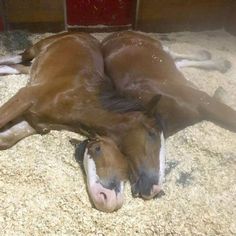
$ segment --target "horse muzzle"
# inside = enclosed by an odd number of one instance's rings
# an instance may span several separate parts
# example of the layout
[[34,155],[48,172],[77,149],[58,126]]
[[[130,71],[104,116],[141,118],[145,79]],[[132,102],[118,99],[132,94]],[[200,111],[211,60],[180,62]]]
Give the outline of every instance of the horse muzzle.
[[152,199],[160,193],[162,189],[161,185],[159,183],[159,174],[154,171],[147,171],[140,173],[138,176],[138,178],[131,186],[132,195],[135,197],[140,197],[146,200]]

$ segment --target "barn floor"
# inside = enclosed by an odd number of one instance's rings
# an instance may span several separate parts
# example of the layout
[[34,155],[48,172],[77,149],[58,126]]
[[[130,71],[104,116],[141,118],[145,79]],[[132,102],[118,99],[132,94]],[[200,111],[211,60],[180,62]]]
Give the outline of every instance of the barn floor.
[[[69,143],[70,138],[80,136],[69,132],[58,132],[54,131],[44,136],[37,135],[27,138],[8,150],[0,152],[0,229],[1,235],[157,235],[236,235],[236,134],[220,128],[209,122],[204,122],[183,130],[167,140],[167,170],[166,181],[164,185],[165,195],[160,198],[148,201],[132,198],[129,183],[126,184],[125,203],[119,211],[110,214],[100,212],[91,207],[86,190],[84,179],[81,171],[73,156],[74,149]],[[233,67],[224,74],[214,71],[206,71],[192,68],[184,69],[183,73],[199,88],[212,95],[218,86],[222,86],[227,93],[226,103],[236,110],[236,38],[223,31],[194,33],[186,32],[167,34],[168,38],[162,35],[163,43],[176,51],[190,53],[199,49],[208,49],[215,58],[222,57],[231,61]],[[50,34],[32,35],[21,32],[0,34],[0,55],[19,52],[31,42],[35,42],[41,38]],[[0,76],[0,103],[2,104],[15,94],[18,89],[26,84],[27,76],[23,75],[13,75],[11,76]],[[105,34],[96,34],[99,39],[103,38]],[[156,33],[153,37],[159,37]]]

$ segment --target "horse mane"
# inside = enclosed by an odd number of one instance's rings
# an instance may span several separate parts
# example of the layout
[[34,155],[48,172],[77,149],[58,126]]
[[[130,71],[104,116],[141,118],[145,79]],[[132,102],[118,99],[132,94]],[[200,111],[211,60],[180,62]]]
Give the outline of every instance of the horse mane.
[[109,78],[105,78],[105,80],[101,85],[99,97],[102,105],[104,109],[115,112],[119,113],[123,113],[135,111],[144,111],[144,108],[137,99],[127,96],[125,96],[121,94],[117,91]]
[[137,99],[120,94],[119,91],[117,91],[109,78],[106,78],[102,85],[101,85],[99,97],[102,105],[104,109],[115,112],[119,113],[123,113],[135,111],[140,111],[144,113],[147,117],[151,117],[153,116],[156,122],[156,123],[165,136],[166,131],[167,129],[167,125],[165,121],[161,115],[157,112],[156,107],[161,98],[161,95],[157,95],[152,98],[145,109],[140,103]]

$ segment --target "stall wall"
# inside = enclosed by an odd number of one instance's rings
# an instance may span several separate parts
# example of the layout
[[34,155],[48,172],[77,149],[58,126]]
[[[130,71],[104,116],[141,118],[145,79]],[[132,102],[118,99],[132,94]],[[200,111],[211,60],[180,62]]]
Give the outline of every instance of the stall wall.
[[149,32],[169,32],[189,30],[194,31],[218,29],[224,27],[230,32],[236,34],[236,0],[90,0],[33,0],[0,0],[0,31],[18,29],[27,30],[33,32],[56,32],[68,29],[72,29],[86,31],[106,31],[106,29],[113,31],[124,29],[134,29]]
[[231,5],[230,6],[229,13],[227,15],[225,27],[227,31],[228,30],[231,33],[235,35],[236,35],[236,1],[234,0],[233,0]]
[[5,29],[4,22],[5,17],[4,16],[4,5],[3,1],[0,0],[0,32],[4,30]]
[[5,3],[8,29],[25,29],[33,32],[52,31],[57,31],[64,30],[65,26],[64,25],[64,0],[39,0],[35,1],[29,0],[6,0]]
[[93,25],[111,25],[115,26],[120,25],[127,25],[132,23],[132,14],[131,16],[132,8],[132,0],[112,0],[114,1],[106,0],[95,0],[91,1],[83,0],[66,0],[67,10],[67,19],[69,25],[88,26]]
[[136,18],[136,29],[145,31],[168,32],[174,31],[193,30],[193,31],[198,30],[215,29],[222,28],[225,24],[229,9],[233,1],[229,0],[150,0],[138,0],[139,5]]

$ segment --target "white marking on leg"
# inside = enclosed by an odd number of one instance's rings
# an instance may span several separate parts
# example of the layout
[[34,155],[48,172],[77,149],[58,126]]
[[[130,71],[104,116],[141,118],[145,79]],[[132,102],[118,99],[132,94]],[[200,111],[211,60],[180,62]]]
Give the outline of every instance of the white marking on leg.
[[231,63],[229,61],[221,59],[218,59],[214,60],[210,60],[200,61],[182,60],[175,63],[177,68],[179,69],[185,67],[192,67],[205,69],[210,70],[217,70],[223,73],[224,73],[231,67]]
[[29,123],[25,121],[21,121],[10,128],[2,132],[0,132],[0,136],[2,137],[6,137],[13,134],[16,135],[23,132],[24,130],[24,133],[30,134],[35,131],[29,124]]
[[36,133],[36,130],[31,127],[28,122],[24,121],[23,121],[14,125],[8,129],[2,132],[0,132],[0,149],[4,149],[8,148],[12,146],[16,143],[22,139],[27,137]]
[[200,61],[209,60],[211,58],[211,54],[207,51],[206,50],[202,50],[196,53],[186,54],[177,53],[169,49],[168,47],[164,46],[163,45],[163,50],[169,54],[174,60],[186,60],[184,59],[189,60],[193,60]]
[[161,186],[164,181],[165,175],[165,141],[164,136],[162,131],[160,135],[161,145],[159,155],[159,176],[158,185],[160,185]]
[[0,66],[0,74],[19,74],[20,72],[16,69],[9,66]]
[[8,65],[11,64],[18,64],[22,62],[22,56],[20,55],[9,55],[5,56],[1,56],[0,59],[0,64]]
[[177,68],[190,67],[194,67],[199,68],[199,67],[207,69],[213,68],[211,67],[214,65],[213,61],[209,60],[205,61],[198,61],[186,60],[182,60],[180,61],[179,61],[175,63],[177,67]]

